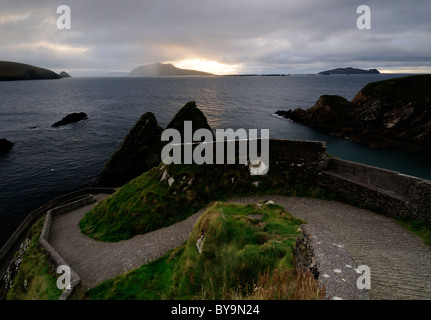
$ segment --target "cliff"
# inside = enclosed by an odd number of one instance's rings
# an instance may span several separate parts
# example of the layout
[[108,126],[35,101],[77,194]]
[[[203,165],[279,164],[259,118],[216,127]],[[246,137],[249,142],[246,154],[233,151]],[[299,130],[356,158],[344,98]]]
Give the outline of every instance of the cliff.
[[277,111],[278,115],[291,119],[296,122],[327,131],[332,134],[350,139],[372,148],[392,148],[416,151],[424,151],[431,150],[431,90],[431,75],[419,75],[374,82],[367,85],[349,102],[344,97],[324,95],[320,97],[314,106],[307,110],[298,109],[286,111]]
[[56,73],[50,70],[29,65],[20,63],[5,61],[0,61],[0,81],[30,80],[55,79],[60,79],[61,77]]
[[344,74],[348,75],[353,74],[380,74],[379,70],[373,69],[366,70],[349,67],[347,68],[338,68],[330,70],[320,72],[317,74],[323,75],[340,74]]
[[213,74],[205,72],[193,70],[186,69],[182,69],[178,68],[171,64],[154,63],[156,64],[150,64],[141,66],[134,69],[128,74],[131,76],[208,76]]

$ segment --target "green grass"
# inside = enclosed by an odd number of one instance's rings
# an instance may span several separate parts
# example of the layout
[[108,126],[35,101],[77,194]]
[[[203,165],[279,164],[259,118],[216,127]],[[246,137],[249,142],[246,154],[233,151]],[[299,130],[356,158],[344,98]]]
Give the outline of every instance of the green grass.
[[[112,242],[128,239],[138,234],[143,234],[172,224],[185,219],[212,201],[225,200],[233,196],[275,192],[282,193],[288,191],[288,174],[273,166],[268,174],[264,176],[251,176],[248,171],[248,167],[241,165],[167,165],[161,164],[121,187],[119,191],[108,197],[85,216],[79,223],[82,232],[96,240]],[[258,187],[252,184],[256,179],[260,181]],[[173,178],[173,182],[169,186],[169,178]]]
[[414,233],[417,236],[422,239],[422,240],[426,245],[431,246],[431,223],[427,223],[413,220],[414,219],[400,218],[395,219],[397,220],[397,221],[400,225]]
[[62,291],[57,288],[56,284],[57,280],[57,276],[47,257],[44,249],[39,245],[38,241],[44,222],[44,217],[41,217],[30,229],[27,236],[30,240],[29,246],[26,252],[24,253],[21,264],[15,277],[11,288],[6,295],[6,300],[58,300],[61,295]]
[[[276,288],[275,283],[289,279],[290,291],[276,297],[288,299],[294,297],[311,298],[319,298],[319,292],[317,286],[305,296],[297,293],[302,286],[297,284],[293,269],[294,260],[293,249],[298,233],[299,226],[304,222],[291,216],[282,207],[275,205],[248,205],[228,204],[215,202],[200,218],[186,243],[153,262],[104,282],[86,293],[86,299],[238,299],[255,299],[255,284]],[[202,253],[197,250],[196,242],[204,234]],[[290,277],[280,277],[280,274],[285,274],[289,270]],[[308,278],[304,283],[310,283],[314,279]]]
[[409,76],[374,82],[367,85],[361,90],[363,93],[371,98],[377,98],[384,97],[390,101],[397,102],[401,101],[406,102],[412,101],[419,104],[422,108],[428,109],[428,103],[424,103],[421,99],[430,95],[431,79],[431,75],[419,75]]

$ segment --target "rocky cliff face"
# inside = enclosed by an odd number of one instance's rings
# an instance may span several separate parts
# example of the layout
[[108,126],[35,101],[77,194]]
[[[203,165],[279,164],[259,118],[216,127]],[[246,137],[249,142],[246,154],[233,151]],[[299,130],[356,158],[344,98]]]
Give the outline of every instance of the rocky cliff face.
[[[167,142],[161,141],[161,137],[163,130],[158,124],[154,114],[150,112],[144,114],[131,130],[117,150],[105,166],[102,172],[93,183],[92,186],[97,187],[119,187],[139,176],[143,173],[158,165],[161,161],[161,152],[164,146]],[[177,129],[183,135],[184,125],[184,121],[192,121],[193,132],[201,128],[211,129],[206,118],[202,112],[198,109],[195,102],[191,101],[186,104],[174,117],[167,127]]]
[[332,134],[348,138],[373,148],[393,148],[416,151],[423,150],[431,150],[431,75],[419,75],[381,81],[368,84],[350,101],[338,96],[321,96],[313,107],[307,110],[297,109],[290,111],[277,111],[278,115],[292,119],[293,121],[328,131]]

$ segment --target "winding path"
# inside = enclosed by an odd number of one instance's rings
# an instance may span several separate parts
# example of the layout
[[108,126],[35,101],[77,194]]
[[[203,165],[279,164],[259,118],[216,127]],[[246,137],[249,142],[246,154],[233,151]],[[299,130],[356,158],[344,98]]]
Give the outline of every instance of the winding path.
[[[431,300],[431,249],[412,233],[399,225],[393,220],[366,210],[360,209],[346,204],[316,199],[279,196],[268,196],[267,199],[260,197],[235,198],[232,202],[243,203],[253,203],[263,200],[272,200],[283,207],[293,215],[310,223],[319,225],[331,231],[345,246],[349,251],[357,265],[368,265],[371,271],[371,288],[369,292],[372,299],[397,299],[401,300],[420,299]],[[116,275],[138,267],[161,256],[169,250],[181,245],[188,237],[203,210],[183,221],[168,227],[143,235],[136,236],[132,239],[113,243],[98,242],[83,235],[77,224],[95,204],[89,205],[56,217],[51,225],[50,243],[80,276],[82,285],[86,291],[99,283]],[[99,201],[106,195],[97,195]]]

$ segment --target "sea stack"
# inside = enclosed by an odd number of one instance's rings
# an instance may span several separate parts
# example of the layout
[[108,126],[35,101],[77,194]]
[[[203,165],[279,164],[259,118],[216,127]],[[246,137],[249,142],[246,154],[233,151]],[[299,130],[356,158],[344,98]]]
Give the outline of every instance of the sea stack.
[[[144,114],[130,131],[118,149],[106,164],[101,173],[92,184],[93,187],[119,187],[123,185],[147,171],[156,166],[161,162],[161,152],[167,142],[161,140],[163,128],[159,126],[153,113],[149,112]],[[193,134],[197,130],[203,128],[211,130],[206,118],[202,111],[197,108],[195,100],[184,105],[174,117],[167,127],[176,129],[184,136],[184,121],[192,121]]]

